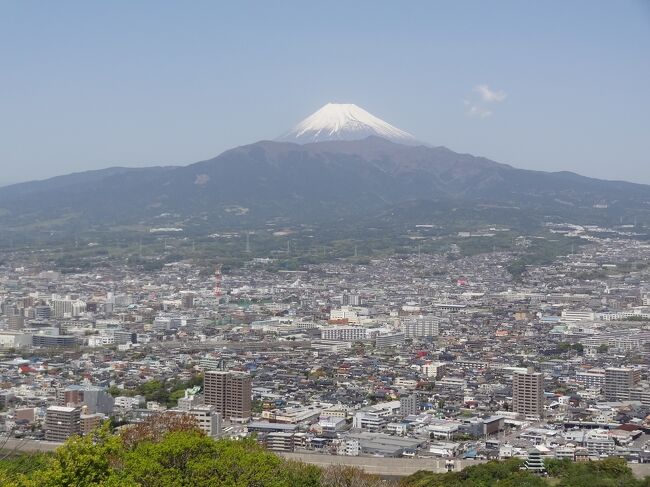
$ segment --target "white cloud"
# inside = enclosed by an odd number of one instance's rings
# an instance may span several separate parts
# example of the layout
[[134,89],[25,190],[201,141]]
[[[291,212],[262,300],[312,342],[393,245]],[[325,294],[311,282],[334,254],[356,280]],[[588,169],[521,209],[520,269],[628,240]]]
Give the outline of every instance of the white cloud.
[[506,98],[506,93],[502,91],[498,90],[491,90],[487,84],[483,84],[475,87],[474,91],[478,93],[483,101],[488,103],[497,102],[503,102]]
[[487,84],[482,84],[476,86],[472,91],[478,94],[478,96],[474,95],[469,99],[464,99],[463,102],[467,108],[469,116],[484,118],[491,116],[493,112],[489,107],[497,103],[503,102],[507,96],[505,92],[500,90],[491,90]]
[[492,111],[489,110],[477,105],[472,105],[470,108],[470,115],[473,116],[477,116],[481,118],[484,118],[488,117],[492,115]]

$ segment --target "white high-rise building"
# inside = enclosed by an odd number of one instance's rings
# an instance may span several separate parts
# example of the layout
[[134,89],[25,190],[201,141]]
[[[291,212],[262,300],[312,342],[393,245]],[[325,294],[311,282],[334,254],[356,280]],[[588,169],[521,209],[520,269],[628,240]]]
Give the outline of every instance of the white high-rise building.
[[416,317],[405,320],[402,324],[402,329],[407,339],[408,338],[420,338],[437,336],[439,333],[439,326],[441,319],[440,317],[432,315],[421,315]]

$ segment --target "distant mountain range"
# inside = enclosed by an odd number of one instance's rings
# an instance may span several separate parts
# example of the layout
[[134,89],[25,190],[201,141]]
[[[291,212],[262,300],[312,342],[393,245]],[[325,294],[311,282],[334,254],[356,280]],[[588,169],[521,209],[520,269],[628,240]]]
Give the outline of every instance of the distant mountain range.
[[335,224],[342,221],[353,222],[359,227],[374,226],[379,222],[403,225],[466,218],[476,222],[533,225],[548,219],[595,223],[616,222],[622,217],[647,221],[650,209],[650,186],[624,182],[593,179],[568,172],[551,173],[518,169],[483,158],[419,144],[412,136],[352,105],[339,106],[329,104],[277,141],[263,141],[229,150],[212,159],[185,166],[159,167],[133,169],[117,167],[62,176],[0,188],[0,229],[40,229],[80,230],[136,225],[145,227],[175,225],[201,233],[229,227],[256,227],[273,220],[288,224]]

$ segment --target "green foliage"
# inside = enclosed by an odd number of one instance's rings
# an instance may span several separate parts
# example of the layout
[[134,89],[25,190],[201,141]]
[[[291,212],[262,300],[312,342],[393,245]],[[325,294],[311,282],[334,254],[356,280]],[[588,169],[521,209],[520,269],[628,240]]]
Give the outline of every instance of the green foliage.
[[48,466],[52,454],[38,453],[26,454],[15,456],[8,456],[0,461],[0,485],[7,486],[19,485],[18,482],[25,479]]
[[274,487],[282,487],[288,485],[282,459],[262,449],[251,440],[243,441],[215,441],[197,433],[178,432],[168,434],[160,443],[142,442],[125,456],[123,472],[127,478],[144,487],[201,486],[221,485],[231,487],[255,485]]
[[122,451],[120,437],[110,434],[108,422],[105,422],[94,434],[83,437],[74,437],[67,441],[64,447],[58,449],[48,463],[47,467],[26,478],[24,485],[36,485],[44,487],[72,486],[77,487],[125,485],[123,486],[136,485],[128,482],[120,484],[114,482],[115,465],[119,464]]
[[[214,440],[197,431],[177,431],[168,433],[159,441],[142,441],[129,448],[123,441],[121,436],[110,434],[107,422],[92,435],[72,438],[52,455],[26,456],[0,462],[0,485],[8,487],[136,487],[200,487],[204,486],[243,487],[320,487],[321,468],[287,461],[274,454],[265,450],[252,439],[238,441],[230,440]],[[27,464],[31,458],[39,458],[35,468],[29,468]]]
[[559,479],[555,485],[560,487],[641,487],[650,485],[650,479],[640,480],[634,477],[631,470],[623,459],[611,457],[598,462],[576,463],[565,460],[546,460],[545,464],[549,474]]
[[[262,448],[252,439],[238,440],[213,440],[195,429],[176,430],[158,437],[148,436],[136,443],[125,442],[124,435],[111,434],[107,422],[93,434],[83,438],[75,437],[69,440],[53,454],[28,455],[0,460],[0,484],[4,487],[219,487],[377,487],[395,485],[353,467],[336,465],[323,469],[315,466],[286,460]],[[469,467],[462,471],[438,474],[422,471],[403,479],[400,485],[406,487],[541,487],[549,486],[569,487],[650,487],[650,479],[636,480],[623,459],[609,458],[600,462],[574,463],[564,460],[549,460],[545,462],[550,478],[544,478],[521,469],[521,460],[493,461]]]
[[561,353],[565,353],[571,351],[569,350],[574,350],[576,351],[578,355],[583,355],[584,351],[584,347],[582,344],[578,343],[573,343],[573,344],[566,342],[560,342],[557,346],[557,350]]
[[545,459],[545,464],[549,477],[545,478],[520,469],[522,464],[520,460],[514,459],[498,462],[493,461],[478,465],[469,467],[459,472],[436,474],[431,472],[421,471],[403,479],[401,485],[405,487],[486,487],[490,486],[503,487],[543,487],[547,486],[568,487],[645,487],[650,486],[650,477],[643,480],[636,479],[624,460],[612,457],[601,461],[582,463],[576,463],[566,460]]
[[202,386],[203,382],[203,374],[197,374],[185,382],[177,379],[173,379],[162,381],[155,379],[151,380],[139,385],[136,389],[120,389],[113,386],[107,391],[114,396],[131,396],[140,395],[144,396],[147,401],[155,401],[166,405],[171,408],[176,406],[178,399],[183,397],[185,389],[191,388],[197,386]]

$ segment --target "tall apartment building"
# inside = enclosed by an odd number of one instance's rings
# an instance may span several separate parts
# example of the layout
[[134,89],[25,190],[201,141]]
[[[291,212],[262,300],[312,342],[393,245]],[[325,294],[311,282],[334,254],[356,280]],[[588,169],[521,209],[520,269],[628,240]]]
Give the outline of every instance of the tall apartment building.
[[222,417],[220,413],[216,411],[214,406],[202,405],[198,405],[186,411],[188,414],[194,417],[199,428],[207,435],[214,438],[221,436],[222,430]]
[[582,321],[594,321],[596,318],[596,313],[592,311],[588,310],[582,310],[578,311],[574,310],[562,310],[561,317],[560,321],[566,323]]
[[437,380],[442,378],[446,372],[446,364],[443,362],[437,362],[428,361],[422,365],[422,374],[428,377],[432,377]]
[[355,326],[331,326],[333,327],[321,328],[321,339],[325,340],[346,341],[357,341],[366,339],[367,335],[367,331],[366,328]]
[[84,406],[87,408],[86,413],[90,414],[101,413],[109,416],[113,411],[114,407],[114,399],[105,388],[91,385],[69,385],[62,391],[57,391],[59,405],[72,407],[79,406]]
[[626,401],[630,400],[630,395],[631,391],[640,379],[640,372],[641,371],[629,368],[617,368],[611,367],[605,369],[605,375],[604,394],[606,399],[610,401]]
[[233,420],[245,420],[251,417],[251,378],[249,374],[241,372],[217,370],[219,371],[206,371],[204,378],[204,401],[206,405],[214,406],[216,412],[220,413],[223,418],[227,418]]
[[58,318],[69,317],[77,317],[86,311],[86,303],[80,300],[62,299],[52,299],[50,303],[53,316]]
[[192,309],[194,306],[194,300],[195,296],[194,293],[185,291],[187,292],[181,292],[181,308],[184,309]]
[[13,330],[21,330],[24,326],[25,320],[21,310],[17,310],[7,316],[7,323],[8,329]]
[[523,415],[528,418],[539,418],[543,417],[544,405],[543,377],[541,373],[536,373],[530,369],[526,372],[517,372],[513,374],[513,411]]
[[594,368],[587,371],[576,372],[576,382],[577,382],[588,388],[593,388],[602,389],[605,384],[605,369],[600,369]]
[[375,344],[376,348],[384,348],[398,346],[404,343],[404,333],[398,332],[394,333],[378,334],[375,339]]
[[361,304],[361,297],[357,294],[344,293],[342,296],[342,303],[341,301],[342,306],[360,306]]
[[439,324],[442,318],[432,315],[421,315],[414,318],[404,321],[402,325],[402,330],[407,338],[417,338],[438,336],[439,332]]
[[402,416],[406,416],[418,414],[419,410],[419,402],[418,398],[416,394],[413,394],[400,397],[400,413]]
[[41,306],[36,306],[34,309],[34,318],[38,320],[49,320],[51,316],[52,312],[52,310],[49,306],[43,305],[39,305]]
[[81,408],[77,407],[51,406],[46,409],[45,428],[45,438],[49,441],[62,442],[66,440],[71,436],[81,434],[80,418],[81,414]]

